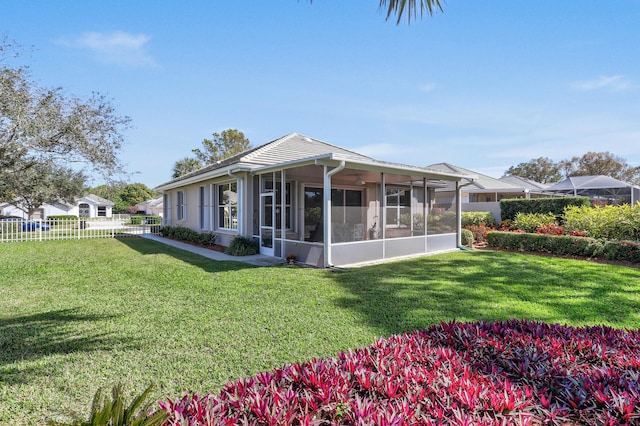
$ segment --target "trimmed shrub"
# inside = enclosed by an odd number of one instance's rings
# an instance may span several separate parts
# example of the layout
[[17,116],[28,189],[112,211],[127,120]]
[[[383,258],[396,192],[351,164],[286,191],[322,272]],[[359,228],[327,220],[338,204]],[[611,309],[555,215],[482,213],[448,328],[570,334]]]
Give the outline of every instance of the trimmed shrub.
[[471,225],[479,225],[483,224],[488,225],[495,225],[496,223],[494,218],[491,212],[462,212],[461,225],[464,227]]
[[213,233],[208,231],[201,233],[186,227],[178,226],[162,226],[159,232],[161,236],[181,241],[207,246],[214,245],[216,240],[216,235]]
[[561,255],[572,255],[593,258],[602,256],[604,249],[604,243],[598,240],[591,238],[568,236],[560,236],[540,234],[507,232],[495,231],[487,233],[487,241],[489,246],[493,247],[516,250],[539,252],[544,252]]
[[51,216],[47,216],[47,221],[64,220],[78,220],[79,218],[79,216],[75,215],[49,215]]
[[566,207],[571,206],[589,206],[590,202],[588,197],[558,197],[556,198],[520,199],[504,199],[500,201],[501,217],[503,220],[508,219],[514,220],[518,213],[540,213],[544,214],[551,213],[557,218],[561,218]]
[[228,383],[218,394],[201,396],[189,394],[180,399],[158,403],[170,416],[165,424],[320,425],[544,425],[548,424],[623,425],[635,424],[640,416],[640,394],[637,387],[640,352],[640,330],[623,331],[604,326],[573,327],[529,321],[511,320],[498,322],[442,323],[423,330],[378,340],[370,346],[341,353],[336,358],[314,359],[302,364],[293,364]]
[[635,263],[640,263],[640,242],[634,241],[607,241],[604,246],[604,254],[607,259],[612,260],[625,261]]
[[231,243],[224,253],[234,256],[244,256],[257,254],[259,250],[257,243],[252,239],[248,237],[242,236],[236,236],[231,242]]
[[473,232],[467,229],[462,229],[461,234],[461,242],[463,246],[471,247],[473,245],[474,241],[474,237]]
[[162,222],[162,217],[160,216],[142,215],[133,215],[130,219],[130,223],[133,225],[141,225],[144,220],[146,224],[154,225],[161,224]]
[[516,229],[520,229],[530,233],[534,233],[541,227],[547,225],[556,225],[556,216],[552,213],[518,213],[514,219],[512,224]]

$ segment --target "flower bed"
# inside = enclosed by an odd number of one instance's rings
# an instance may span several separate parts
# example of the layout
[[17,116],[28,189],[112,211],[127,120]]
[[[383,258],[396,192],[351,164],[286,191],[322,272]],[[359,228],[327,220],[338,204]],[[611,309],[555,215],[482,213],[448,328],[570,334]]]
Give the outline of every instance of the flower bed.
[[270,425],[282,424],[305,425],[335,424],[340,425],[456,425],[621,424],[636,424],[640,419],[640,331],[623,331],[602,326],[578,328],[527,321],[512,321],[491,323],[443,323],[424,330],[378,340],[371,346],[343,353],[336,357],[295,364],[227,384],[217,395],[187,395],[181,399],[159,403],[171,415],[166,425],[225,425],[229,424]]

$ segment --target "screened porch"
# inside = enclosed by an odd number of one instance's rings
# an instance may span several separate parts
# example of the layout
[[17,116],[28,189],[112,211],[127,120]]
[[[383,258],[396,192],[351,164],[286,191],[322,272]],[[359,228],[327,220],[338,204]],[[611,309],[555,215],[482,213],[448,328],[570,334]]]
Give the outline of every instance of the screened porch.
[[340,266],[453,249],[457,246],[457,224],[456,203],[435,204],[435,188],[443,186],[442,176],[433,176],[422,169],[416,169],[417,173],[399,173],[408,171],[394,168],[330,161],[323,163],[316,160],[310,163],[255,173],[252,179],[253,236],[259,242],[261,253],[283,258],[290,254],[294,254],[299,262],[319,266]]

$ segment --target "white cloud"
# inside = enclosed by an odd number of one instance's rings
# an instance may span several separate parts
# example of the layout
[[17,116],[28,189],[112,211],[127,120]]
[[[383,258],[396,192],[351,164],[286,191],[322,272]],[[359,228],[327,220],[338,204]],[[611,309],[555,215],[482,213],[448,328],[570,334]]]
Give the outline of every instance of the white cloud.
[[78,37],[70,39],[61,39],[57,43],[67,47],[87,50],[93,53],[96,59],[102,62],[110,63],[132,67],[146,67],[150,66],[155,67],[157,64],[151,55],[147,52],[147,45],[150,40],[150,36],[143,34],[131,34],[119,31],[109,33],[91,32],[87,32]]
[[601,76],[597,79],[581,81],[573,83],[573,88],[578,90],[585,91],[597,90],[600,89],[616,91],[625,91],[633,88],[633,85],[622,76],[618,75],[616,76]]

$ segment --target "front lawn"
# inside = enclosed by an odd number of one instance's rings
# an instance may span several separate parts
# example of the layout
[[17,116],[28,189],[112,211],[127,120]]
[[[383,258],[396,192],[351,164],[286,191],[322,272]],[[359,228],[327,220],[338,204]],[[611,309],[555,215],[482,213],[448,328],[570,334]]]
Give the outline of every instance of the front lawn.
[[333,356],[340,351],[370,344],[375,338],[426,327],[441,321],[487,321],[517,318],[575,325],[607,324],[618,328],[640,328],[640,269],[504,252],[459,252],[345,271],[331,271],[292,267],[255,268],[242,263],[213,261],[142,238],[0,244],[0,424],[35,424],[48,418],[63,419],[69,411],[85,416],[95,390],[121,382],[129,392],[140,392],[151,382],[156,383],[155,399],[178,398],[188,391],[202,394],[216,391],[228,381],[310,358]]

